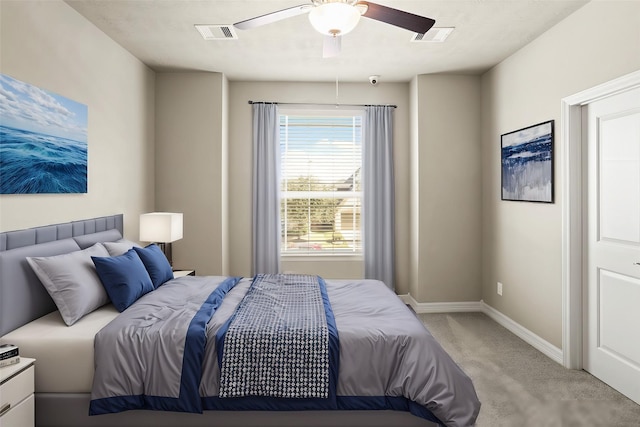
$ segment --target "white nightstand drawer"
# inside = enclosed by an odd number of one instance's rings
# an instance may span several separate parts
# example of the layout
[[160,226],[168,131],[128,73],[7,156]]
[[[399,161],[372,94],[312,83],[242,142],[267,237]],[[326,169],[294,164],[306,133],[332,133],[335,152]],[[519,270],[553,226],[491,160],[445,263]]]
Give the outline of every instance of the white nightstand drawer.
[[11,408],[11,410],[0,417],[0,427],[18,427],[35,426],[35,402],[33,393],[27,399],[22,401],[16,406]]
[[[13,412],[14,408],[23,400],[34,393],[34,366],[30,366],[29,368],[10,378],[0,385],[0,410],[5,409],[7,404],[11,406],[9,412]],[[5,422],[4,416],[1,418],[3,426]]]

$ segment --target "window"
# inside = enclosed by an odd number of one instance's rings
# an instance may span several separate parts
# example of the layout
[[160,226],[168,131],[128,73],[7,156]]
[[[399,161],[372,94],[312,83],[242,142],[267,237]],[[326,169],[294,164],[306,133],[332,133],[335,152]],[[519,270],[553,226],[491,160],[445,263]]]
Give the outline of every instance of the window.
[[321,111],[298,110],[289,112],[281,111],[279,120],[281,158],[281,213],[282,229],[281,255],[362,255],[361,230],[361,205],[362,195],[361,180],[362,158],[362,111]]

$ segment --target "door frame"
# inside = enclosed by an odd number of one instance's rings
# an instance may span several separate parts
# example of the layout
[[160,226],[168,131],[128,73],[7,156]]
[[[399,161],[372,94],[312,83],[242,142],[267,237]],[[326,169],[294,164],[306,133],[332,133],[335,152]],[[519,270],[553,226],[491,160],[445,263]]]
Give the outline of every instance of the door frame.
[[561,99],[561,121],[562,137],[561,152],[564,189],[562,196],[562,345],[563,366],[570,369],[583,369],[583,340],[584,320],[583,315],[584,307],[584,281],[586,277],[586,249],[582,242],[586,242],[585,225],[587,221],[586,199],[587,185],[587,176],[586,135],[583,135],[583,120],[582,115],[583,107],[590,103],[621,92],[640,87],[640,70]]

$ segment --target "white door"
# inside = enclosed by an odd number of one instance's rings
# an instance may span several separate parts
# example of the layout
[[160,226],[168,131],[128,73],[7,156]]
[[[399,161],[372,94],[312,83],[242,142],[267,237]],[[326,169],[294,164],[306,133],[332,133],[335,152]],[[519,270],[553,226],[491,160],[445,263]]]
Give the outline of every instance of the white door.
[[584,369],[640,404],[640,87],[592,103],[587,106],[588,140],[588,199],[587,261],[586,324],[583,355]]

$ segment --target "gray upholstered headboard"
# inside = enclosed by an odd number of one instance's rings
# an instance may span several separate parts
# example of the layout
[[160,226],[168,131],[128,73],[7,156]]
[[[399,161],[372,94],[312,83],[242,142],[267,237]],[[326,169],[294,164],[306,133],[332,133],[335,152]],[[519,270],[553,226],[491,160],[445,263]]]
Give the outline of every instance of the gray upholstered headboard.
[[0,337],[5,334],[31,321],[57,309],[49,295],[26,261],[27,256],[50,256],[62,254],[86,248],[97,242],[119,240],[123,234],[123,214],[115,215],[27,229],[0,233]]

